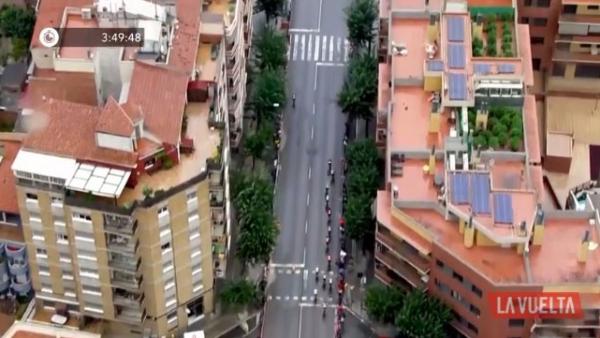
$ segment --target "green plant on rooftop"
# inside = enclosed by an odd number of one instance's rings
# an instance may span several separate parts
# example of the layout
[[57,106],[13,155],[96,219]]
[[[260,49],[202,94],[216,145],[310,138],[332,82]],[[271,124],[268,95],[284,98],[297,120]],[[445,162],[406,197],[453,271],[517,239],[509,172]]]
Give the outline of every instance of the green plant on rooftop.
[[406,295],[403,301],[403,304],[396,316],[395,323],[401,333],[409,337],[430,338],[443,338],[447,336],[447,326],[450,321],[452,316],[449,308],[437,299],[427,295],[425,292],[418,290],[413,290]]
[[373,284],[368,286],[366,292],[365,301],[364,301],[367,312],[370,318],[380,323],[387,324],[394,324],[396,315],[401,309],[405,295],[403,291],[395,287],[384,286],[379,284]]
[[154,191],[151,187],[146,185],[146,186],[143,187],[142,192],[143,195],[145,199],[151,198],[153,196],[154,192]]
[[501,21],[508,22],[512,22],[514,19],[514,14],[511,10],[511,12],[504,12],[499,15]]
[[485,130],[479,129],[475,127],[476,113],[476,109],[469,109],[469,127],[474,130],[473,139],[474,146],[484,149],[489,147],[495,149],[509,149],[513,151],[518,151],[522,148],[523,130],[522,114],[520,110],[515,108],[504,106],[494,106],[489,109],[487,126]]
[[346,19],[346,23],[348,30],[348,38],[353,49],[354,50],[365,47],[370,51],[376,32],[375,25],[378,15],[378,11],[374,0],[353,0],[345,10]]
[[338,95],[338,104],[341,108],[343,112],[348,114],[351,121],[353,121],[357,118],[362,118],[369,121],[373,114],[372,110],[377,96],[377,58],[366,51],[353,56],[350,60],[345,80],[342,88]]
[[260,70],[271,69],[282,69],[286,64],[287,43],[284,36],[272,26],[264,26],[254,38],[254,50],[257,62],[257,65]]
[[507,22],[504,22],[502,26],[503,29],[502,34],[503,35],[502,42],[502,52],[503,56],[508,57],[512,57],[513,55],[512,49],[513,39],[513,33],[511,29],[511,25]]
[[351,143],[348,147],[346,156],[348,169],[346,176],[347,198],[344,215],[346,223],[347,232],[350,238],[357,240],[361,240],[366,236],[372,233],[374,224],[371,211],[371,206],[375,197],[378,186],[379,171],[378,170],[378,155],[375,143],[370,139],[365,139]]
[[280,14],[286,2],[285,0],[257,0],[255,6],[255,11],[257,12],[264,11],[265,13],[267,23],[270,23],[272,18],[273,18]]
[[480,57],[484,55],[484,47],[483,42],[480,38],[476,37],[474,37],[472,41],[472,53],[474,57]]

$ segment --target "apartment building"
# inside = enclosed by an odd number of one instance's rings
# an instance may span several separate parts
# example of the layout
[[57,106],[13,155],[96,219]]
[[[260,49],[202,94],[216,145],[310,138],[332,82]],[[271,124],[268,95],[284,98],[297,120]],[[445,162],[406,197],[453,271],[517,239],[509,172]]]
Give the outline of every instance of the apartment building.
[[[454,335],[461,337],[598,337],[600,320],[598,272],[600,255],[596,250],[600,233],[598,212],[591,210],[562,210],[546,209],[535,97],[529,93],[533,83],[529,25],[519,23],[520,15],[510,0],[401,0],[380,1],[379,89],[376,140],[386,159],[386,189],[378,192],[376,203],[376,235],[375,276],[382,283],[407,289],[420,288],[440,299],[452,309]],[[487,298],[493,291],[573,291],[582,295],[583,319],[553,319],[501,318],[496,315],[497,307]]]
[[11,166],[16,182],[16,193],[36,301],[35,320],[49,321],[54,313],[69,314],[67,324],[110,336],[161,336],[179,332],[212,312],[214,303],[213,280],[224,276],[229,245],[229,213],[228,168],[230,145],[230,117],[238,100],[245,99],[244,88],[236,82],[245,81],[245,73],[230,68],[245,62],[246,34],[250,1],[242,1],[234,7],[226,1],[203,1],[185,0],[156,2],[143,0],[42,0],[39,4],[34,37],[45,27],[76,28],[144,28],[144,45],[106,48],[63,46],[45,48],[35,38],[31,43],[32,63],[27,86],[21,99],[22,123],[28,130]]
[[555,39],[557,35],[559,14],[561,10],[561,0],[518,0],[518,22],[522,24],[529,24],[530,30],[530,38],[532,54],[532,66],[535,71],[550,70],[552,63],[552,57]]

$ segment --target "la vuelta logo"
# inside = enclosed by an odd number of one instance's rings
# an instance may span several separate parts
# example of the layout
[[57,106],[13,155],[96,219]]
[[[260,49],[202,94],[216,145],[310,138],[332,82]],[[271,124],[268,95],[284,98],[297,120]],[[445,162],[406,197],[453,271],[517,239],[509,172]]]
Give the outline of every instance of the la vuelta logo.
[[581,305],[581,301],[579,293],[573,292],[539,292],[535,291],[527,292],[505,292],[492,292],[488,294],[488,299],[491,311],[498,317],[503,318],[541,318],[564,319],[575,319],[584,317]]

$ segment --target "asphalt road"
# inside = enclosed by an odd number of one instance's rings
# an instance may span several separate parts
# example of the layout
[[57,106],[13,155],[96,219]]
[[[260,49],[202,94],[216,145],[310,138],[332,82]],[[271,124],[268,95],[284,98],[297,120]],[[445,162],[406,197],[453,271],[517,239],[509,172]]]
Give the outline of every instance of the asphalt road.
[[[284,140],[280,162],[275,209],[281,225],[279,238],[270,269],[270,279],[263,337],[268,338],[325,338],[334,336],[334,308],[337,299],[321,288],[321,281],[315,282],[314,270],[317,266],[321,272],[326,270],[325,239],[327,235],[327,226],[325,208],[325,188],[330,182],[327,172],[329,158],[332,162],[337,178],[330,191],[330,203],[333,213],[331,255],[337,259],[339,231],[337,225],[341,210],[341,178],[339,171],[343,154],[343,138],[346,118],[340,111],[336,103],[337,94],[343,83],[348,55],[348,48],[343,10],[350,0],[293,0],[287,77],[290,101],[284,112]],[[344,337],[371,337],[367,328],[348,314]],[[313,291],[318,289],[318,304],[313,303]],[[327,317],[322,317],[323,303],[328,307]],[[295,109],[291,103],[291,97],[295,92],[296,98]]]

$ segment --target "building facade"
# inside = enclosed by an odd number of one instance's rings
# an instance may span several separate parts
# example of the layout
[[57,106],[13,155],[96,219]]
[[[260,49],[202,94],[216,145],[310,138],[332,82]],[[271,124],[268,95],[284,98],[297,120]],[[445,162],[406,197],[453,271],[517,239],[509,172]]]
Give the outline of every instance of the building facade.
[[[442,300],[453,311],[452,335],[462,337],[598,337],[600,320],[598,297],[600,290],[597,277],[600,257],[595,249],[600,238],[598,213],[590,210],[546,210],[535,97],[529,93],[534,84],[529,25],[519,23],[520,14],[509,0],[426,1],[380,1],[379,90],[377,108],[377,143],[385,157],[386,188],[378,192],[376,204],[375,276],[380,282],[409,290],[419,288]],[[501,318],[489,296],[496,291],[578,292],[582,299],[584,319],[555,319]]]
[[[110,336],[161,336],[180,332],[193,323],[203,320],[214,308],[214,280],[225,275],[229,245],[229,181],[230,121],[234,127],[245,99],[245,54],[249,41],[252,1],[239,1],[232,7],[228,1],[112,1],[42,0],[38,5],[38,16],[31,48],[33,62],[21,104],[27,133],[11,167],[16,181],[16,193],[37,307],[36,318],[45,318],[52,313],[68,314],[77,320],[77,326]],[[144,28],[143,45],[105,48],[61,46],[45,48],[35,38],[44,27],[65,28]]]

